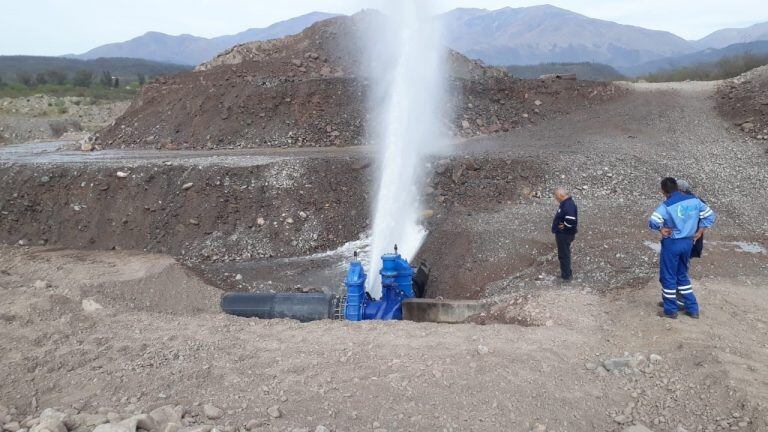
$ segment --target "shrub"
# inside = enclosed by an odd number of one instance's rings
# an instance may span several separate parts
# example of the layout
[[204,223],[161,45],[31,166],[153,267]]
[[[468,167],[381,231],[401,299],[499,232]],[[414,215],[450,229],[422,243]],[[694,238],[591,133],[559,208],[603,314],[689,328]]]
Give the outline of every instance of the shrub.
[[48,79],[45,73],[41,72],[40,72],[36,74],[35,79],[35,85],[39,86],[48,84]]
[[57,70],[50,70],[45,73],[48,79],[51,84],[62,85],[66,84],[67,80],[67,75],[65,72]]
[[90,87],[93,81],[93,73],[88,70],[78,70],[74,75],[72,81],[74,86],[79,87],[83,87],[85,88]]
[[102,71],[100,82],[101,85],[106,88],[112,87],[113,79],[112,80],[112,75],[110,71]]
[[28,72],[22,71],[16,73],[16,78],[17,82],[27,87],[31,87],[33,83],[33,78],[31,74]]

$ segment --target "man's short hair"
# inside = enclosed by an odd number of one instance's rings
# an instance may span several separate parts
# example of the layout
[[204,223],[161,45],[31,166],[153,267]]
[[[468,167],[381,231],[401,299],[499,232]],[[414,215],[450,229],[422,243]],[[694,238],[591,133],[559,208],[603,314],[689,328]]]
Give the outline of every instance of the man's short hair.
[[668,177],[661,180],[661,188],[664,193],[669,194],[678,191],[678,185],[676,179],[675,179],[671,177]]

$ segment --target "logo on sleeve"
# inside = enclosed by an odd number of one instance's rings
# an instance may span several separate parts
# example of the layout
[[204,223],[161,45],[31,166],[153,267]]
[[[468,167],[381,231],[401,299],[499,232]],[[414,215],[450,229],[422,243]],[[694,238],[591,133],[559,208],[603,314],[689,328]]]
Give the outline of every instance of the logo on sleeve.
[[685,218],[685,217],[695,213],[698,214],[698,207],[694,205],[679,205],[677,208],[677,215],[681,218]]

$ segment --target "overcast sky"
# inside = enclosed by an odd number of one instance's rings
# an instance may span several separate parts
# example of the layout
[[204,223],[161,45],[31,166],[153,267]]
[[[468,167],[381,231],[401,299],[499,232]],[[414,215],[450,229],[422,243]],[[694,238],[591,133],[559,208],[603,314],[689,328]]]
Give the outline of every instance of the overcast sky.
[[[236,33],[252,27],[264,27],[275,22],[313,11],[322,11],[349,14],[374,5],[376,0],[138,0],[120,1],[98,0],[3,0],[0,9],[0,54],[60,55],[70,53],[81,53],[102,44],[127,40],[151,30],[174,34],[185,33],[208,37]],[[441,12],[457,7],[477,7],[491,9],[526,6],[548,3],[592,17],[654,29],[670,31],[687,39],[698,39],[718,29],[728,27],[745,27],[755,23],[768,21],[768,7],[765,0],[636,0],[434,0]]]

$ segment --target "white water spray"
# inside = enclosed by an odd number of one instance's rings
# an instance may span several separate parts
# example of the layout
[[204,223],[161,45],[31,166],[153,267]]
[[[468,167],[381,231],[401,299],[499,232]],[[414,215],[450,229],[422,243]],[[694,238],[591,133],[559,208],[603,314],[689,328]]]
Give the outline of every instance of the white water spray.
[[422,208],[421,198],[425,177],[425,157],[445,145],[448,136],[444,129],[442,120],[446,103],[446,49],[442,41],[439,24],[426,0],[387,0],[382,9],[386,16],[383,26],[370,26],[369,44],[371,87],[371,118],[374,122],[369,129],[378,148],[378,174],[373,212],[371,259],[369,266],[368,291],[375,299],[380,296],[380,281],[381,255],[392,252],[395,244],[405,259],[412,259],[418,251],[427,233],[420,223]]

